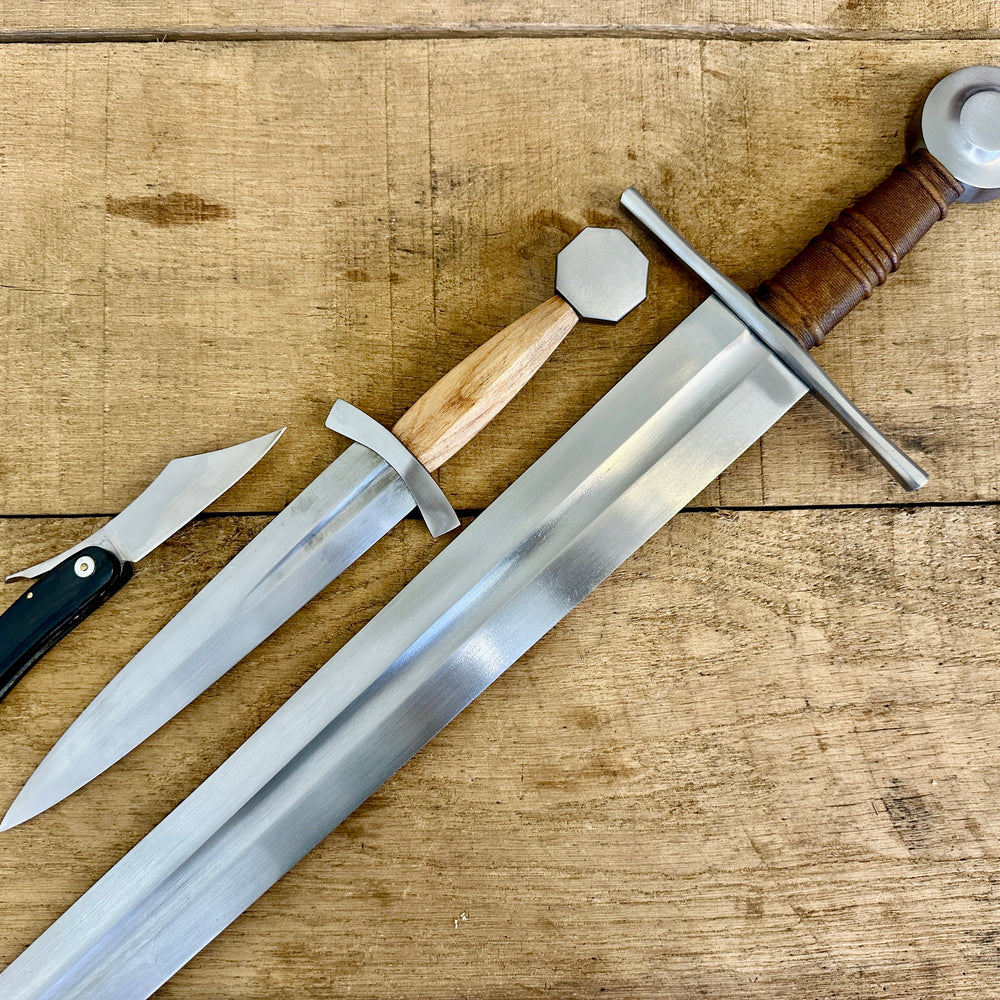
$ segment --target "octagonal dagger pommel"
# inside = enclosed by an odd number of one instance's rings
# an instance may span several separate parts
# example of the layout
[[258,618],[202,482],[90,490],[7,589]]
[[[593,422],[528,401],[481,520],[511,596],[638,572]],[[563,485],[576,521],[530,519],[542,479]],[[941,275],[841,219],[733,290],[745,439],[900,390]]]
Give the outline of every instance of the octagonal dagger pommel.
[[646,296],[648,260],[620,229],[588,227],[566,246],[557,256],[556,291],[585,319],[616,323],[640,303]]

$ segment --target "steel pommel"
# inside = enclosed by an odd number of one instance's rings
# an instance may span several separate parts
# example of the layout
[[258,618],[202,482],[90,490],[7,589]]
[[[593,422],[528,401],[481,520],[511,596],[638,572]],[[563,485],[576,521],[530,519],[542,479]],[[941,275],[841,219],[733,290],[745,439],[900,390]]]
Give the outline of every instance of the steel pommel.
[[561,251],[557,257],[556,290],[583,319],[617,322],[646,298],[648,262],[644,255],[620,229],[591,227],[584,230]]
[[1000,67],[982,65],[969,67],[948,75],[932,89],[924,105],[921,118],[922,139],[928,150],[966,189],[958,200],[966,202],[984,202],[1000,197]]

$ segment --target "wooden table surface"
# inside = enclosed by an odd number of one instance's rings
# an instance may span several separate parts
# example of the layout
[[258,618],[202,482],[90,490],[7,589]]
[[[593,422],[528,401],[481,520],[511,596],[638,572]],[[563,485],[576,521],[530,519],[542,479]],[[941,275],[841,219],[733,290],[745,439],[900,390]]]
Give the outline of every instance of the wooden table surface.
[[[1000,8],[990,0],[688,0],[321,3],[14,0],[0,6],[0,352],[0,567],[10,572],[67,547],[124,507],[172,456],[217,448],[287,424],[285,439],[235,489],[140,564],[133,582],[46,657],[1,705],[0,807],[5,808],[57,737],[119,668],[344,446],[322,425],[332,400],[342,396],[389,425],[438,377],[505,324],[552,293],[555,253],[586,224],[622,225],[652,258],[649,300],[618,326],[581,325],[513,404],[437,476],[456,507],[471,519],[696,305],[706,292],[616,209],[619,192],[637,184],[718,267],[752,288],[902,158],[920,102],[940,76],[971,63],[1000,63]],[[953,208],[883,291],[848,318],[816,355],[853,398],[930,470],[931,485],[907,496],[813,399],[801,403],[309,856],[157,993],[162,1000],[333,998],[720,998],[997,997],[1000,981],[1000,202]],[[0,965],[6,965],[232,751],[441,547],[411,518],[173,722],[84,791],[0,839]]]

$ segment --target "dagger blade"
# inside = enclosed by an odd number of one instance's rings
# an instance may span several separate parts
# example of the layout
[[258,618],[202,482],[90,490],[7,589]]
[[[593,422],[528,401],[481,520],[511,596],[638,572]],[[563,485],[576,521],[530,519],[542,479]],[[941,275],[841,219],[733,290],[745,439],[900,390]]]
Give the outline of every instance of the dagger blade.
[[308,602],[416,506],[413,498],[401,477],[371,450],[354,443],[308,486],[216,575],[104,688],[70,726],[28,779],[0,824],[0,832],[20,824],[62,800],[118,761],[173,717]]
[[807,389],[713,297],[693,312],[280,708],[257,732],[0,975],[0,993],[11,1000],[79,1000],[97,996],[144,1000],[338,824],[791,407]]
[[[557,295],[507,326],[440,380],[396,423],[394,436],[369,420],[356,440],[382,453],[352,447],[295,500],[120,672],[59,741],[26,784],[0,824],[0,830],[9,829],[58,802],[124,756],[246,655],[417,505],[435,534],[458,526],[458,519],[429,473],[458,450],[515,395],[578,321],[575,300],[587,316],[618,321],[645,298],[647,260],[620,230],[589,227],[566,246],[557,259]],[[367,417],[350,407],[356,418],[330,423],[343,401],[338,402],[326,424],[351,434]]]

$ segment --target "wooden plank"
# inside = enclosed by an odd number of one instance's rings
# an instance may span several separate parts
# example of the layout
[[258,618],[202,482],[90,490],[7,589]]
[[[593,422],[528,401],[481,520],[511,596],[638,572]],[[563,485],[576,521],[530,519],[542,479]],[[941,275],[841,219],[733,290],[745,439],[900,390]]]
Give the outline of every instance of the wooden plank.
[[763,37],[840,36],[851,33],[986,33],[1000,29],[996,6],[988,0],[969,0],[959,5],[940,0],[892,0],[888,2],[825,0],[704,0],[687,3],[665,3],[654,0],[605,0],[599,4],[570,0],[546,0],[537,4],[519,0],[429,3],[411,0],[382,3],[372,0],[349,4],[310,0],[292,5],[271,0],[189,0],[183,3],[167,3],[162,0],[118,3],[102,0],[83,9],[65,0],[10,0],[0,13],[0,26],[9,32],[40,31],[83,33],[98,31],[195,31],[210,28],[254,32],[270,29],[314,29],[335,37],[431,34],[495,34],[530,31],[591,31],[728,34]]
[[[265,1000],[294,996],[655,997],[983,997],[1000,990],[996,948],[996,762],[997,558],[1000,515],[994,506],[682,514],[503,677],[322,845],[156,995],[167,1000],[220,995]],[[0,866],[0,964],[5,964],[210,771],[420,566],[428,554],[419,524],[409,521],[285,629],[120,765],[56,809],[4,835]],[[194,525],[153,555],[128,587],[47,656],[0,707],[5,733],[2,808],[91,693],[264,522],[262,518],[213,518]],[[30,548],[65,544],[90,521],[0,521],[0,560],[23,563]]]
[[[877,48],[858,42],[782,45],[635,40],[503,39],[442,42],[121,45],[6,47],[0,69],[0,163],[6,191],[0,334],[5,380],[0,510],[9,514],[110,513],[120,509],[175,455],[215,448],[287,423],[290,432],[263,465],[218,504],[219,511],[278,510],[332,459],[341,446],[322,426],[329,404],[341,395],[390,425],[425,388],[498,329],[551,294],[556,251],[586,223],[622,225],[639,240],[653,262],[649,302],[614,328],[583,324],[507,411],[439,473],[457,508],[481,509],[696,304],[704,292],[616,211],[619,191],[635,182],[721,267],[749,288],[773,271],[840,209],[883,176],[903,153],[906,125],[934,80],[963,64],[1000,61],[998,42],[925,42]],[[877,297],[861,307],[821,351],[823,361],[855,399],[930,468],[927,500],[997,499],[1000,270],[993,248],[1000,217],[998,204],[956,207]],[[898,490],[820,408],[806,401],[697,502],[739,506],[898,500]]]

